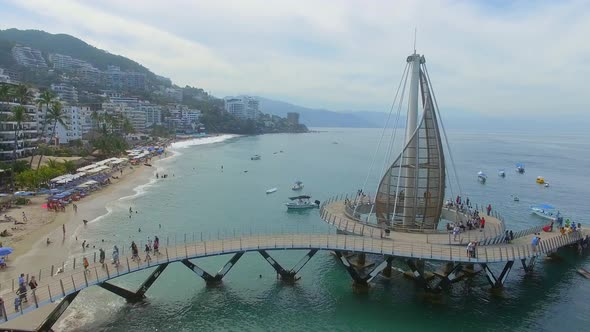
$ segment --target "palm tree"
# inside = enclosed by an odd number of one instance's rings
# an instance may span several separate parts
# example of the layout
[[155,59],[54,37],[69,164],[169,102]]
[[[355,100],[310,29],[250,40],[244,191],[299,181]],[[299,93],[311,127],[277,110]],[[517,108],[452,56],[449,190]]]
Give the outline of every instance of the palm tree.
[[18,135],[22,122],[26,121],[27,117],[26,110],[25,106],[19,105],[12,108],[12,121],[16,123],[14,127],[14,143],[13,154],[11,183],[13,192],[15,190],[15,186],[14,182],[15,178],[15,172],[14,172],[17,159]]
[[11,87],[7,84],[4,84],[0,85],[0,101],[3,101],[7,103],[9,102],[12,95],[12,91]]
[[76,163],[75,163],[71,160],[64,160],[62,164],[65,168],[68,173],[73,173],[76,171],[77,167]]
[[[53,121],[53,126],[52,133],[50,137],[51,142],[55,137],[56,128],[58,123],[62,125],[63,127],[67,129],[66,124],[64,120],[66,115],[63,111],[62,104],[58,101],[54,101],[52,104],[47,116],[47,122]],[[39,169],[42,159],[41,157],[38,162],[37,169]],[[57,145],[57,140],[54,144]]]
[[[46,130],[47,128],[47,121],[49,106],[51,104],[55,101],[55,95],[49,90],[45,90],[40,96],[37,102],[40,108],[44,105],[46,106],[45,113],[44,112],[43,122],[41,130],[41,134],[40,136],[41,138],[45,137]],[[33,154],[30,161],[30,165],[31,167],[34,159],[34,154]],[[40,161],[43,157],[43,151],[45,150],[41,150]]]
[[18,101],[18,103],[22,105],[27,104],[33,99],[33,95],[32,91],[25,85],[21,84],[14,89],[14,94],[16,98]]
[[123,117],[123,119],[122,128],[125,135],[136,132],[135,131],[135,129],[133,125],[128,117]]

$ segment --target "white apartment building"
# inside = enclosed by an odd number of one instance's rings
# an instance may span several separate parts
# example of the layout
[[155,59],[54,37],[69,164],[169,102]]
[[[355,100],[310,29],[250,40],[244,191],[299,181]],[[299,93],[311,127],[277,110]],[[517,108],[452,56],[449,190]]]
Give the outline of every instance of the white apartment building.
[[[83,131],[84,115],[84,111],[80,107],[74,106],[66,106],[62,109],[65,115],[64,124],[65,122],[66,128],[58,122],[56,126],[55,139],[58,144],[67,144],[73,140],[78,140],[82,138]],[[49,133],[46,135],[50,136],[53,128],[53,124],[48,124],[49,130],[48,128]]]
[[122,114],[129,119],[135,131],[141,132],[145,131],[146,125],[146,112],[135,107],[124,107],[122,110]]
[[17,62],[19,64],[27,67],[46,68],[48,67],[46,62],[39,50],[24,46],[17,45],[12,48],[11,52],[14,58]]
[[71,56],[54,53],[48,55],[49,60],[53,65],[53,69],[69,70],[73,70],[82,67],[93,67],[91,64],[85,61],[71,57]]
[[[33,105],[25,105],[27,118],[25,122],[22,122],[17,137],[17,141],[16,158],[22,158],[31,155],[36,148],[38,140],[37,108]],[[12,160],[14,151],[15,141],[15,130],[17,123],[11,120],[12,113],[11,109],[19,104],[14,103],[0,103],[0,117],[3,119],[0,122],[0,160]]]
[[149,104],[147,105],[143,105],[139,106],[139,109],[143,112],[144,112],[146,116],[146,120],[145,127],[151,127],[155,125],[161,125],[161,110],[159,106]]
[[237,97],[228,97],[224,98],[225,104],[225,110],[229,113],[241,119],[245,119],[256,120],[260,116],[259,105],[259,101],[253,97],[247,96],[241,96]]
[[58,84],[51,84],[51,90],[57,95],[60,100],[65,102],[71,105],[78,103],[78,94],[77,90],[74,86],[65,84],[62,83]]

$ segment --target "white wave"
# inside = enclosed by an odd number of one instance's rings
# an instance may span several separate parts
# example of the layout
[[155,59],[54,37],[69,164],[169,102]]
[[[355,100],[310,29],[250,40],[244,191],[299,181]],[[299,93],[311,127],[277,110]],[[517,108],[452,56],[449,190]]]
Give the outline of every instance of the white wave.
[[209,137],[198,138],[177,142],[175,142],[170,145],[171,149],[182,149],[187,148],[191,146],[218,143],[225,141],[232,138],[238,137],[241,135],[227,134],[222,135]]

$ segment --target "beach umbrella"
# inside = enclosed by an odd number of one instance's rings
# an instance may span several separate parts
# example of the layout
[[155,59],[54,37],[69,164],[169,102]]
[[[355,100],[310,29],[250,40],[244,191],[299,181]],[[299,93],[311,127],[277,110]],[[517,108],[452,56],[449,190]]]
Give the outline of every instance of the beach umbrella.
[[6,256],[12,253],[14,249],[10,247],[0,247],[0,256]]

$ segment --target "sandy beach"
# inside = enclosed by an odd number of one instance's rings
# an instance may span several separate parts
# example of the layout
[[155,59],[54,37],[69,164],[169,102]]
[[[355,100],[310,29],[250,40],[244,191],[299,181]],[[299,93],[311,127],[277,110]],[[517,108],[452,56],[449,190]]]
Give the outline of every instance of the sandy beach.
[[[82,226],[84,218],[90,221],[107,213],[107,204],[122,197],[134,194],[134,188],[148,182],[154,171],[153,167],[139,166],[125,168],[120,179],[111,179],[112,184],[97,191],[77,202],[78,210],[75,214],[70,203],[65,212],[53,212],[41,207],[41,204],[45,203],[46,196],[33,197],[31,204],[11,209],[6,214],[22,221],[22,213],[25,212],[28,220],[26,224],[13,225],[12,223],[0,224],[0,229],[6,229],[14,235],[11,237],[2,239],[4,246],[10,246],[15,249],[13,254],[8,257],[6,268],[0,271],[0,282],[16,278],[21,273],[31,273],[52,264],[57,264],[68,258],[70,245],[75,241],[76,229]],[[66,235],[64,239],[62,224],[66,229]],[[47,245],[46,239],[50,239],[51,243]],[[20,229],[14,230],[10,229],[16,226]],[[5,287],[0,287],[0,292],[4,291]]]

